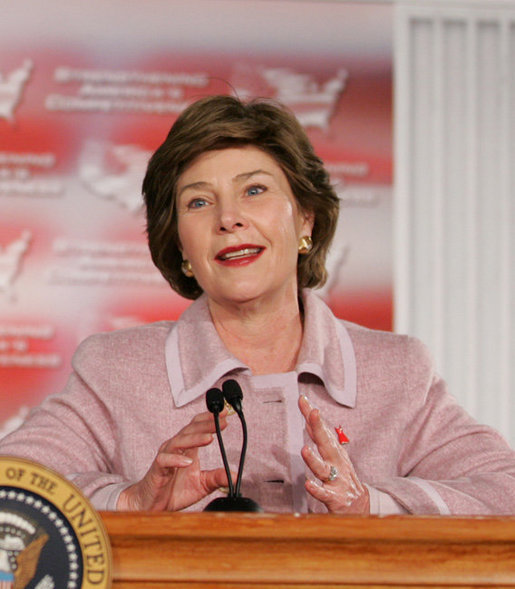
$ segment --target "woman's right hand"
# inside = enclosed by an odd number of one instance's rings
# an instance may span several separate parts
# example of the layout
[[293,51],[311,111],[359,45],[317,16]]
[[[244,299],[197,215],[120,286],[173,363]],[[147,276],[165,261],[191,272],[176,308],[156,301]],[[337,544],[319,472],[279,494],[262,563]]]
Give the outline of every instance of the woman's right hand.
[[[172,438],[162,444],[150,468],[142,480],[125,489],[120,495],[116,510],[125,511],[145,510],[158,511],[178,511],[195,503],[219,488],[229,486],[224,468],[209,470],[201,470],[198,455],[198,448],[211,444],[216,432],[213,413],[205,412],[199,414]],[[223,430],[227,425],[227,410],[220,412],[220,426]]]

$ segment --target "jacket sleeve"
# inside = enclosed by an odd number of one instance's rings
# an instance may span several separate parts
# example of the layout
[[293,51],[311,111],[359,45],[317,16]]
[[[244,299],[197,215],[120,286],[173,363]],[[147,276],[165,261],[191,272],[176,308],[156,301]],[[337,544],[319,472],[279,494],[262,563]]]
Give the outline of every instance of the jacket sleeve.
[[[33,409],[21,427],[0,441],[0,454],[16,456],[35,461],[55,470],[76,484],[92,502],[96,509],[115,509],[119,493],[132,483],[120,474],[112,474],[121,470],[113,465],[117,460],[117,428],[109,408],[79,374],[78,370],[73,371],[63,392],[47,397],[40,406]],[[84,343],[75,357],[84,355]]]
[[401,476],[374,483],[374,487],[389,494],[409,512],[419,514],[506,515],[515,513],[515,455],[501,435],[489,427],[481,425],[471,418],[448,392],[445,382],[435,373],[432,360],[424,346],[417,340],[408,338],[408,359],[404,380],[408,394],[407,404],[409,408],[403,434],[402,451],[398,458],[398,471]]

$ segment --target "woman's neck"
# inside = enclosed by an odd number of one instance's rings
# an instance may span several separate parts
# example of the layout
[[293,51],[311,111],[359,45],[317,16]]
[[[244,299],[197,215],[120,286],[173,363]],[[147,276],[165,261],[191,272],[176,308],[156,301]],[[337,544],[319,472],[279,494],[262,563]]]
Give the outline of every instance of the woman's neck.
[[303,328],[298,299],[296,294],[285,298],[281,301],[250,301],[243,304],[225,305],[209,300],[209,307],[215,328],[228,350],[237,358],[249,366],[253,374],[271,374],[291,371],[295,367],[302,340]]

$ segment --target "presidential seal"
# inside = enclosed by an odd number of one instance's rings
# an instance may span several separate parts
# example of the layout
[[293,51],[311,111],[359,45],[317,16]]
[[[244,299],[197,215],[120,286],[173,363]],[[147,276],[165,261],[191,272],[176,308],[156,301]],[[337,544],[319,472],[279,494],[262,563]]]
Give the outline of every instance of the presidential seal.
[[102,589],[111,587],[111,552],[109,540],[102,520],[80,490],[59,474],[37,463],[12,457],[0,456],[0,589]]

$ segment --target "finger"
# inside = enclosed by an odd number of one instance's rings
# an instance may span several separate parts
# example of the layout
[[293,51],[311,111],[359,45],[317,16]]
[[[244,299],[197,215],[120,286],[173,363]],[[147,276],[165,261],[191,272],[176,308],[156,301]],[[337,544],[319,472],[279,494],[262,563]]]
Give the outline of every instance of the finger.
[[318,410],[314,409],[309,416],[309,421],[312,431],[312,438],[316,445],[323,459],[329,461],[337,461],[343,456],[347,454],[344,448],[339,444],[337,439],[329,427],[322,418]]
[[306,428],[311,438],[313,439],[313,432],[311,422],[311,416],[314,411],[319,411],[314,408],[309,400],[305,395],[300,395],[298,404],[302,414],[304,416],[306,423]]
[[[213,413],[208,411],[207,411],[196,414],[191,421],[208,421],[213,419]],[[227,408],[224,407],[224,409],[219,413],[219,417],[226,416],[228,412]]]
[[[354,488],[361,483],[358,480],[350,460],[346,461],[342,460],[329,463],[321,458],[313,449],[308,446],[304,446],[300,452],[306,464],[313,474],[317,478],[321,481],[330,485],[341,484],[344,482],[344,486]],[[338,480],[331,481],[329,478],[332,466],[336,468],[338,475]]]
[[304,446],[301,451],[301,455],[304,461],[315,477],[322,481],[327,481],[329,474],[330,470],[330,466],[326,463],[308,446]]
[[157,466],[161,469],[165,469],[182,468],[190,466],[193,462],[192,458],[189,457],[183,454],[159,453],[156,457],[155,462]]
[[306,430],[311,440],[313,441],[324,460],[335,462],[339,461],[339,454],[340,448],[330,430],[323,420],[318,409],[312,409],[307,415]]
[[181,450],[184,451],[209,445],[215,439],[212,433],[182,433],[175,436],[175,437],[165,442],[160,448],[160,452],[169,453],[180,453]]
[[322,444],[326,445],[330,444],[332,449],[338,449],[339,443],[333,443],[337,441],[331,430],[324,421],[321,416],[320,411],[312,406],[310,401],[303,394],[299,398],[299,407],[306,421],[306,428],[309,436],[317,445]]
[[[198,414],[185,426],[178,432],[179,434],[185,432],[193,433],[194,432],[204,432],[215,433],[216,431],[214,416],[212,413],[204,412],[205,413]],[[221,429],[225,428],[227,421],[227,411],[225,410],[219,414],[219,421]]]
[[316,482],[308,479],[305,484],[306,490],[316,499],[324,503],[330,512],[344,512],[352,507],[352,502],[357,499],[354,495],[347,497],[348,493],[343,496],[338,493],[338,492],[324,484]]
[[[215,430],[215,419],[213,414],[206,411],[205,413],[199,413],[186,425],[179,431],[209,431],[214,434]],[[227,410],[224,409],[219,416],[220,425],[226,422],[227,418]]]
[[370,514],[370,502],[368,489],[362,486],[358,489],[353,490],[349,489],[343,490],[308,480],[304,485],[309,494],[326,505],[327,509],[333,513],[362,514]]
[[[229,416],[226,408],[224,411],[220,413],[219,417],[219,421],[220,429],[222,430],[226,428],[228,424],[228,418]],[[213,419],[213,424],[214,422],[214,417]]]
[[327,503],[330,502],[331,497],[327,490],[322,483],[307,479],[305,482],[305,487],[309,494],[319,501],[323,503],[327,506]]
[[[212,470],[201,471],[201,481],[204,488],[207,494],[212,492],[221,487],[227,487],[229,483],[227,477],[227,475],[224,468],[220,468]],[[237,475],[236,473],[231,472],[232,482],[236,484]]]
[[298,401],[298,405],[300,410],[302,414],[307,421],[309,414],[313,408],[308,398],[304,395],[300,395]]
[[309,422],[309,416],[313,408],[311,404],[305,395],[301,395],[299,398],[298,403],[299,408],[305,420],[306,425],[306,429],[309,436],[313,441],[313,434],[311,426]]

